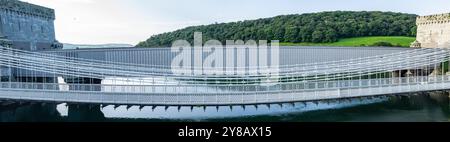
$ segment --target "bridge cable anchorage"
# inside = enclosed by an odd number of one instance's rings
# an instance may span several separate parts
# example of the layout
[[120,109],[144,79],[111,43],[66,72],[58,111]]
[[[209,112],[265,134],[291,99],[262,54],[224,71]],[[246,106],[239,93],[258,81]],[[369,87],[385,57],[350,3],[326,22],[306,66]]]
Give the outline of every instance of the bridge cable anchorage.
[[[300,64],[279,65],[279,74],[275,76],[263,74],[257,74],[248,76],[234,75],[215,75],[175,74],[170,66],[152,65],[127,63],[105,60],[95,60],[76,57],[69,54],[43,53],[0,47],[0,99],[23,99],[39,101],[43,100],[52,102],[112,104],[115,109],[121,105],[126,105],[127,110],[133,105],[152,106],[152,112],[158,105],[165,106],[166,112],[169,106],[191,106],[191,112],[194,106],[203,106],[203,110],[206,111],[206,106],[230,106],[231,111],[233,105],[241,105],[244,110],[246,105],[254,105],[258,108],[257,104],[279,104],[282,108],[284,103],[289,103],[295,107],[295,102],[311,102],[317,105],[319,100],[342,99],[353,102],[351,98],[371,96],[375,95],[417,92],[421,91],[450,89],[450,80],[445,67],[449,60],[449,50],[442,48],[422,48],[380,55],[345,60]],[[180,69],[176,71],[199,71],[205,69],[194,67],[190,69]],[[205,71],[218,71],[213,68],[206,68]],[[168,55],[162,53],[161,57],[167,59]],[[248,70],[258,69],[255,67],[248,67]],[[258,99],[259,95],[265,99]]]

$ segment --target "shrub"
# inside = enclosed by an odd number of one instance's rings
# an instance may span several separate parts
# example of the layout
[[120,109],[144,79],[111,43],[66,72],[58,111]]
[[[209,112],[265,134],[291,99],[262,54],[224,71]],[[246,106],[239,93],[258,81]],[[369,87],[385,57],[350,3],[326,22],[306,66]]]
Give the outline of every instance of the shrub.
[[370,46],[383,47],[393,47],[394,45],[388,42],[377,42],[373,44]]

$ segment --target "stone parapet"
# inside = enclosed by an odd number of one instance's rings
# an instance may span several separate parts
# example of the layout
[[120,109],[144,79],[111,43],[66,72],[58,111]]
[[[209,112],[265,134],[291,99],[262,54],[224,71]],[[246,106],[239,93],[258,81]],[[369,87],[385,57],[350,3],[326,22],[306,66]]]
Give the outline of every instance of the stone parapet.
[[446,13],[444,14],[438,14],[425,16],[421,16],[417,17],[417,21],[416,19],[417,25],[438,24],[449,23],[450,23],[450,13]]

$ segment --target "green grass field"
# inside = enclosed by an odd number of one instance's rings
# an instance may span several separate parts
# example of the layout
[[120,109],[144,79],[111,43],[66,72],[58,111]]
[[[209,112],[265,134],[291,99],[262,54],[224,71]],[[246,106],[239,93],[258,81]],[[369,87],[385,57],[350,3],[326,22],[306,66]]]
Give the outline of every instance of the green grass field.
[[280,43],[280,46],[347,46],[354,47],[367,46],[371,46],[378,42],[386,42],[392,44],[393,46],[408,47],[409,47],[411,43],[415,41],[415,37],[395,36],[373,36],[369,37],[362,37],[348,38],[340,39],[339,41],[331,43]]

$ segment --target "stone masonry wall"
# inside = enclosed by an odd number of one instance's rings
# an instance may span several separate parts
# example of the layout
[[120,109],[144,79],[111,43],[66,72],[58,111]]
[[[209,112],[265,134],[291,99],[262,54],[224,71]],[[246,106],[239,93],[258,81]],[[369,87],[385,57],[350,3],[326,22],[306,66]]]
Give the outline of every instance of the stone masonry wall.
[[412,45],[412,47],[433,48],[450,48],[450,13],[446,13],[448,14],[441,14],[425,16],[419,16],[417,19],[417,37],[416,41]]
[[59,48],[58,46],[60,46],[57,42],[55,36],[54,22],[55,18],[55,14],[53,9],[43,7],[27,3],[16,0],[0,0],[0,38],[7,39],[12,43],[12,47],[15,48],[25,50],[45,50]]

